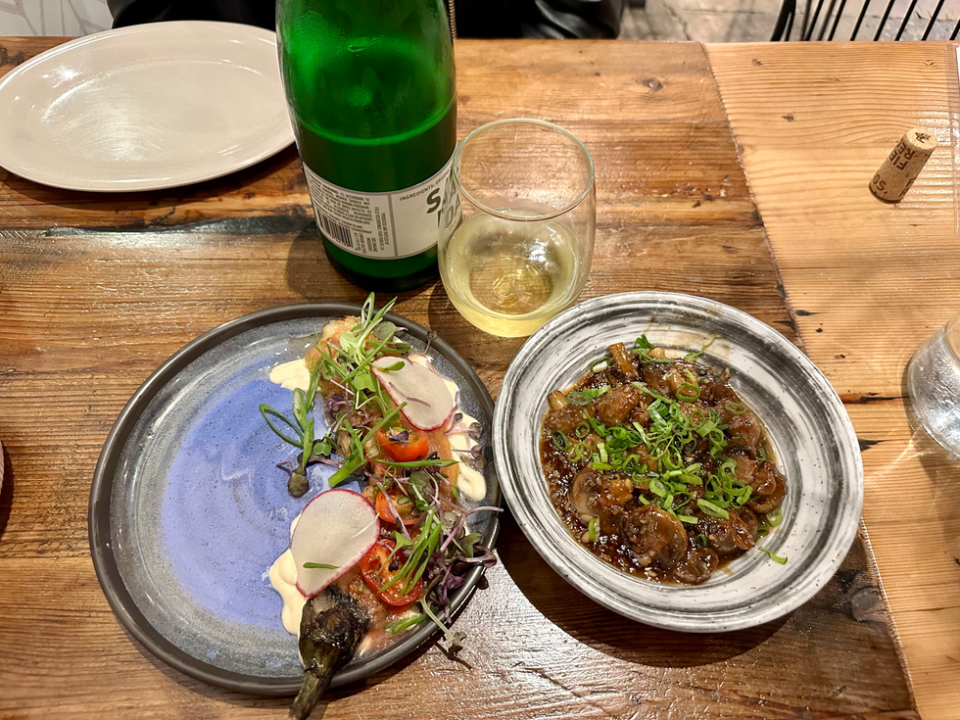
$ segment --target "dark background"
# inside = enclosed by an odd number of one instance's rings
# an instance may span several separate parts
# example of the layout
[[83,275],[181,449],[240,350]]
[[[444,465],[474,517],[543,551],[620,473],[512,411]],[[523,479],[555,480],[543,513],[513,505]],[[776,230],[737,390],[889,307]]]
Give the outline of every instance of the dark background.
[[[619,34],[621,19],[626,0],[453,0],[458,37],[616,38]],[[191,19],[232,21],[273,29],[275,25],[275,0],[107,0],[114,19],[114,27],[157,21]]]

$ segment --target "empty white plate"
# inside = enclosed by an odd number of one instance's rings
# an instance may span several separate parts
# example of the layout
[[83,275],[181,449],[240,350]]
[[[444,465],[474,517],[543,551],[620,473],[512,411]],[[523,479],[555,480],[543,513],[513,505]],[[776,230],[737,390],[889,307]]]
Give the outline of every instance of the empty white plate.
[[29,180],[60,188],[89,191],[116,192],[170,188],[219,177],[257,163],[294,142],[280,75],[275,32],[240,24],[192,21],[155,23],[112,30],[77,39],[40,54],[0,79],[0,166]]

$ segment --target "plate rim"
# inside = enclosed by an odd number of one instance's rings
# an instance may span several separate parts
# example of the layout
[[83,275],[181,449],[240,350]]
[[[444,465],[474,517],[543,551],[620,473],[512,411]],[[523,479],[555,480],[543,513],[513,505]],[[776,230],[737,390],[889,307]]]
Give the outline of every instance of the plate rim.
[[[498,394],[493,424],[493,447],[501,490],[512,515],[528,540],[545,562],[575,589],[602,606],[632,620],[663,629],[691,633],[712,633],[742,630],[773,621],[793,611],[811,599],[836,573],[857,536],[861,520],[864,495],[863,465],[854,427],[839,396],[827,377],[802,350],[774,328],[746,312],[710,298],[682,293],[651,291],[633,291],[595,297],[578,304],[558,315],[536,331],[520,349],[508,369]],[[723,619],[722,624],[705,619],[692,619],[683,615],[675,616],[657,611],[652,614],[627,607],[587,584],[583,585],[576,581],[588,575],[588,570],[577,569],[575,561],[563,561],[541,544],[547,541],[538,535],[540,525],[514,493],[515,471],[503,440],[510,423],[507,400],[514,395],[520,368],[529,361],[523,355],[533,352],[536,344],[571,317],[609,303],[623,306],[662,305],[665,301],[672,301],[682,306],[729,314],[773,341],[829,391],[829,403],[839,409],[845,421],[843,429],[837,428],[838,445],[853,448],[855,472],[853,478],[844,478],[844,482],[851,483],[855,498],[853,507],[855,519],[837,533],[838,543],[845,551],[826,560],[803,591],[790,595],[788,600],[773,606],[765,612]]]
[[[183,651],[154,628],[139,609],[126,587],[114,557],[111,534],[110,510],[114,475],[124,446],[137,421],[155,395],[184,368],[212,348],[251,329],[288,320],[315,317],[331,318],[360,313],[360,304],[345,302],[325,302],[286,305],[260,310],[220,324],[186,344],[165,360],[135,391],[118,415],[103,445],[95,467],[88,502],[88,542],[96,576],[111,609],[123,627],[154,656],[185,675],[209,684],[242,693],[278,697],[296,694],[301,682],[300,678],[250,676],[217,667]],[[329,686],[337,687],[363,679],[388,667],[426,643],[440,631],[434,623],[424,625],[369,661],[345,669],[335,675]],[[465,377],[489,423],[488,444],[492,444],[494,409],[493,399],[477,373],[455,349],[439,337],[433,337],[431,347]],[[451,614],[456,615],[466,606],[485,570],[480,565],[469,571],[464,584],[455,594],[451,602]],[[432,331],[404,316],[389,311],[384,317],[423,342]],[[483,538],[484,543],[493,548],[499,535],[500,517],[491,513]],[[499,481],[492,505],[502,507],[502,491]]]
[[[243,157],[242,161],[234,163],[227,168],[214,171],[198,171],[165,181],[135,180],[126,182],[118,180],[95,180],[79,183],[62,180],[43,172],[34,172],[18,163],[11,165],[0,149],[0,167],[17,176],[45,186],[74,191],[102,193],[131,193],[178,188],[224,177],[257,164],[277,154],[295,142],[295,136],[288,116],[288,124],[284,126],[286,133],[277,134],[274,143],[267,144],[257,153]],[[110,29],[73,39],[44,51],[17,66],[0,78],[0,102],[2,102],[8,84],[23,75],[32,72],[35,66],[40,65],[64,53],[71,53],[84,46],[103,41],[110,42],[113,37],[138,34],[161,34],[171,32],[171,26],[204,26],[220,32],[230,29],[236,37],[245,33],[248,39],[269,41],[277,48],[276,32],[256,26],[218,21],[194,20],[177,20],[135,25]]]

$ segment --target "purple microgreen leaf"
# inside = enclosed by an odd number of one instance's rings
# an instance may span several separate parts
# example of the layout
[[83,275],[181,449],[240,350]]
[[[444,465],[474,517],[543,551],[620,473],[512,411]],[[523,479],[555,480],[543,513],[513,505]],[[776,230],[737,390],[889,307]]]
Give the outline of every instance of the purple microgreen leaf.
[[391,428],[387,436],[391,442],[409,442],[410,438],[410,433],[408,429],[395,428]]

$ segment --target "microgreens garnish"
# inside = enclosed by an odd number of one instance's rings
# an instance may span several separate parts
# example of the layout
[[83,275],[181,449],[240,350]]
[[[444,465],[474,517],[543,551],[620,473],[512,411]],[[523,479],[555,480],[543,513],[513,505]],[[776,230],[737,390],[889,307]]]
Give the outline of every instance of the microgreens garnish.
[[410,441],[410,431],[406,429],[397,427],[392,427],[387,434],[387,438],[392,442],[397,442],[404,443]]
[[[330,456],[336,446],[335,438],[338,430],[346,430],[350,437],[349,454],[330,480],[330,486],[335,485],[361,468],[366,462],[362,446],[377,430],[390,425],[398,416],[398,408],[391,408],[382,388],[370,369],[371,362],[385,354],[398,355],[409,351],[409,345],[396,339],[396,324],[382,320],[395,302],[395,298],[379,310],[375,309],[374,296],[371,292],[361,308],[360,323],[339,335],[339,346],[331,342],[325,342],[310,370],[307,390],[297,388],[293,391],[292,420],[267,404],[260,404],[259,409],[267,424],[282,440],[300,450],[297,464],[290,472],[288,491],[295,497],[301,497],[309,488],[306,472],[307,465]],[[334,399],[338,406],[337,419],[328,434],[320,438],[315,438],[315,421],[312,416],[320,380],[326,381],[341,391],[342,400]],[[346,404],[358,411],[371,402],[376,403],[384,420],[362,434],[347,423],[344,412]],[[398,369],[404,362],[399,361],[389,369]]]
[[398,416],[403,403],[387,412],[380,421],[365,433],[362,438],[357,429],[353,428],[346,419],[341,419],[340,428],[350,435],[349,454],[339,468],[329,479],[329,486],[334,486],[360,469],[368,462],[364,452],[364,444],[375,437],[377,431],[393,422]]
[[[729,436],[720,411],[699,404],[702,378],[691,363],[713,344],[715,336],[698,351],[685,355],[684,362],[656,356],[663,354],[642,334],[630,350],[640,361],[661,364],[676,362],[675,391],[672,398],[638,380],[630,384],[646,396],[644,407],[650,421],[645,424],[628,421],[609,427],[590,414],[569,433],[553,430],[548,435],[550,447],[576,466],[629,476],[640,492],[637,501],[642,505],[655,505],[675,516],[682,523],[698,525],[702,518],[726,521],[737,511],[756,497],[753,488],[738,479],[736,458],[724,457],[730,441],[738,436]],[[584,406],[611,390],[609,385],[573,390],[566,395],[568,404]],[[730,400],[723,403],[723,409],[732,416],[741,416],[750,411],[743,402]],[[765,515],[764,533],[782,523],[782,511],[778,508]],[[590,520],[586,536],[592,543],[598,539],[597,523]],[[606,357],[590,363],[591,374],[604,372]],[[691,462],[695,453],[707,451],[712,462]],[[757,463],[767,461],[767,452],[761,444],[757,449]],[[707,547],[707,535],[700,533],[694,537],[699,545]],[[783,562],[772,554],[774,561]]]
[[411,468],[440,467],[446,467],[456,465],[459,461],[452,459],[443,459],[435,458],[418,461],[391,461],[383,459],[378,460],[379,464],[392,467]]
[[[328,462],[335,451],[343,458],[328,482],[331,487],[351,476],[364,476],[377,495],[377,509],[386,524],[392,516],[395,528],[390,535],[396,545],[389,556],[393,576],[379,588],[380,594],[391,589],[404,596],[423,586],[418,601],[423,612],[386,624],[386,631],[396,634],[429,619],[443,629],[451,654],[460,648],[464,635],[450,630],[451,594],[463,585],[467,571],[478,564],[488,568],[495,560],[489,549],[480,545],[482,535],[468,530],[465,520],[478,511],[499,512],[497,507],[463,508],[459,490],[451,484],[443,469],[458,464],[458,460],[431,455],[421,460],[397,461],[385,453],[389,443],[418,443],[424,435],[407,427],[399,412],[406,404],[395,406],[373,371],[374,362],[388,355],[397,360],[377,363],[376,372],[399,372],[405,365],[410,346],[397,338],[400,328],[385,318],[396,300],[377,310],[372,293],[362,305],[359,321],[351,328],[316,344],[310,354],[310,378],[307,390],[294,390],[290,417],[265,404],[259,407],[265,421],[277,436],[300,450],[298,465],[291,470],[290,493],[298,496],[307,491],[306,471],[309,463]],[[318,439],[313,414],[318,392],[323,395],[323,407],[331,418],[329,431]],[[479,444],[463,454],[466,465],[482,470],[484,459]],[[476,422],[465,430],[456,430],[476,442],[483,430]],[[335,570],[337,566],[307,562],[302,567]],[[590,391],[590,400],[602,394],[607,388]],[[448,432],[463,419],[462,413],[456,415]],[[436,333],[427,335],[427,353]],[[410,404],[423,403],[422,398],[410,397]]]
[[[288,480],[288,492],[295,497],[299,497],[306,493],[309,487],[306,475],[306,467],[316,455],[328,456],[334,444],[327,436],[315,442],[315,423],[312,413],[319,382],[319,372],[316,366],[310,371],[307,391],[297,387],[293,392],[292,403],[293,421],[288,418],[272,407],[266,404],[259,404],[259,410],[270,429],[284,441],[300,450],[298,464],[293,469]],[[282,422],[297,435],[295,440],[272,423],[271,417]]]
[[424,614],[420,613],[415,615],[399,620],[388,623],[385,626],[386,631],[392,634],[396,634],[401,632],[420,623],[428,617]]

